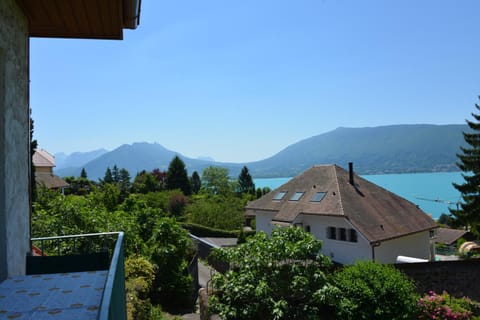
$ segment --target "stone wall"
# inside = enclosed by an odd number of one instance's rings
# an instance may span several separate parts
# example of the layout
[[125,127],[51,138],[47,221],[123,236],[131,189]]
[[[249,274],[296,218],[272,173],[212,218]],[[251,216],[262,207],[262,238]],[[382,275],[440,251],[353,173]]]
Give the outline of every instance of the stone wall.
[[396,264],[395,267],[402,271],[415,281],[418,293],[426,293],[432,290],[440,294],[444,289],[450,294],[457,297],[461,297],[466,296],[480,302],[480,258],[473,260],[447,261],[436,262]]
[[29,248],[30,229],[29,208],[29,98],[29,50],[28,21],[15,0],[0,0],[0,7],[0,281],[8,276],[25,274],[25,258]]

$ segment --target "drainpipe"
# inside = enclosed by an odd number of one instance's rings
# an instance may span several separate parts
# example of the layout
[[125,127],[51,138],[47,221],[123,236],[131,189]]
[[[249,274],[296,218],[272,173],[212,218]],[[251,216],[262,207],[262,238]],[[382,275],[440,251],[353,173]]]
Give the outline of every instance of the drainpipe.
[[349,167],[349,182],[353,187],[354,185],[354,177],[353,166],[353,162],[350,162],[348,163]]
[[375,261],[375,247],[379,247],[381,243],[381,242],[378,241],[376,242],[371,243],[372,255],[372,261],[376,262]]

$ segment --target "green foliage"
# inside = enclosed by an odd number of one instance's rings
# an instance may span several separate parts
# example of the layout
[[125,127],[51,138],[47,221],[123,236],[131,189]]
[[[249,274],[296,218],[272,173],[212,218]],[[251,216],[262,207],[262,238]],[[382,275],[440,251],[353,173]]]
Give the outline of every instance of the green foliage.
[[220,167],[209,166],[203,170],[201,179],[202,183],[202,187],[207,193],[215,195],[225,195],[233,191],[229,180],[229,173],[228,169]]
[[237,230],[243,226],[245,221],[244,214],[244,207],[246,203],[243,199],[236,197],[233,193],[225,196],[218,195],[193,197],[192,202],[186,209],[187,222],[203,225],[212,228],[227,230]]
[[332,265],[327,257],[319,254],[321,247],[321,242],[299,228],[274,229],[270,238],[264,233],[258,233],[247,240],[247,242],[234,248],[217,250],[213,253],[215,258],[230,264],[231,268],[225,275],[218,274],[213,277],[213,284],[216,293],[211,299],[211,309],[225,319],[320,319],[321,315],[329,312],[329,296],[333,289],[327,283],[327,278],[324,272]]
[[134,256],[125,260],[125,271],[127,306],[127,315],[128,319],[142,320],[150,319],[151,305],[150,298],[150,294],[153,287],[154,276],[155,272],[154,267],[148,260],[140,256]]
[[178,156],[175,156],[170,163],[167,173],[166,180],[166,188],[169,190],[173,190],[178,189],[182,191],[186,195],[191,195],[191,185],[188,176],[185,164]]
[[244,166],[241,171],[240,176],[239,174],[238,180],[239,192],[242,193],[255,194],[255,185],[253,182],[252,176],[250,174],[247,167],[245,166]]
[[[454,187],[460,192],[463,200],[460,204],[460,208],[454,209],[450,209],[450,211],[462,225],[470,227],[472,232],[480,236],[480,160],[480,114],[471,113],[475,121],[466,121],[470,131],[462,133],[465,141],[469,147],[461,147],[462,154],[457,154],[459,161],[457,164],[460,170],[464,172],[463,177],[465,181],[461,184],[453,183]],[[477,103],[475,106],[478,111],[480,107]]]
[[419,299],[418,303],[419,313],[418,319],[437,319],[454,320],[452,319],[460,320],[479,319],[480,311],[480,304],[465,297],[461,298],[456,298],[451,296],[445,291],[440,295],[432,291]]
[[373,262],[358,262],[354,265],[345,267],[336,273],[333,278],[334,284],[341,291],[341,298],[337,306],[337,311],[338,319],[406,319],[413,319],[416,312],[416,305],[417,297],[415,293],[413,283],[403,274],[398,270],[388,265],[383,265]]
[[187,233],[174,219],[166,218],[158,219],[151,238],[147,243],[148,251],[150,259],[156,267],[155,288],[152,301],[160,303],[167,309],[174,310],[191,306],[193,302],[191,298],[193,286],[191,276],[185,273],[187,265],[186,257],[191,256],[193,252],[193,245]]
[[132,188],[134,193],[140,193],[145,194],[150,192],[154,192],[163,190],[163,182],[158,180],[156,176],[152,173],[151,173],[144,170],[137,174],[134,180]]
[[197,195],[201,188],[201,180],[199,175],[197,171],[194,171],[192,175],[190,181],[191,183],[192,193]]

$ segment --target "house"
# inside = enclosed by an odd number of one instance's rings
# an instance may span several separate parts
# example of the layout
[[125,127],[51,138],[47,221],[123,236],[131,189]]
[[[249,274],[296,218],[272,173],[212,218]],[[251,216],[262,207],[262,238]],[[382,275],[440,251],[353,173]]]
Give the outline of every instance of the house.
[[55,159],[53,155],[42,149],[37,149],[34,153],[32,158],[33,164],[35,168],[35,176],[36,184],[40,186],[44,186],[50,189],[60,189],[62,190],[70,185],[62,179],[54,174],[53,173],[53,167],[55,167]]
[[258,199],[247,204],[246,215],[256,217],[256,228],[270,234],[274,227],[299,226],[323,241],[322,252],[331,257],[333,261],[343,264],[351,264],[358,260],[372,260],[384,263],[395,263],[398,256],[404,256],[431,260],[433,248],[431,241],[436,225],[433,219],[412,203],[389,191],[354,174],[351,162],[348,171],[336,165],[318,165],[309,169],[278,188]]
[[444,245],[452,247],[456,247],[458,239],[463,239],[466,241],[472,241],[476,240],[474,235],[470,231],[466,230],[446,228],[438,228],[436,234],[435,243]]
[[[140,11],[140,0],[61,0],[0,0],[0,7],[0,287],[9,285],[5,279],[26,276],[27,256],[31,254],[30,224],[30,146],[29,57],[30,53],[29,46],[30,37],[51,37],[101,39],[123,39],[123,29],[135,29],[139,23]],[[11,307],[3,297],[0,302],[0,310],[5,306]],[[110,302],[106,302],[102,307],[109,316]],[[13,292],[14,288],[8,287],[0,296],[9,298],[4,292]],[[121,245],[123,235],[119,234],[116,247]],[[4,315],[9,318],[22,316],[17,313]],[[114,261],[121,261],[116,254]],[[110,289],[112,285],[104,285]],[[105,319],[101,314],[98,318]],[[28,279],[33,283],[35,279]],[[121,316],[115,319],[125,318]]]

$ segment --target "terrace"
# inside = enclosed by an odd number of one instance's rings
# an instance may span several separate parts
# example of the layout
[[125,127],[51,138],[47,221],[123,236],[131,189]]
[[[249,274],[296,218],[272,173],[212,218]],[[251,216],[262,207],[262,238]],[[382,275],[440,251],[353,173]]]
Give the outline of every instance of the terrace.
[[126,319],[124,264],[123,241],[124,236],[123,232],[112,232],[108,233],[89,234],[31,239],[32,243],[41,249],[40,255],[31,256],[27,257],[26,275],[8,278],[0,284],[0,319],[121,319]]

